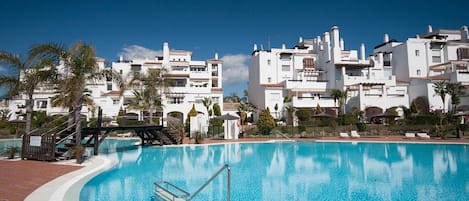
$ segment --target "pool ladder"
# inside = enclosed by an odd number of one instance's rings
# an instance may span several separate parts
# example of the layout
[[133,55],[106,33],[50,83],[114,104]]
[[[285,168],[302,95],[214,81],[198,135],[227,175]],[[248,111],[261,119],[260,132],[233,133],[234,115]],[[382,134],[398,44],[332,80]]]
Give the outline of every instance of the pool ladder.
[[160,198],[166,201],[189,201],[191,200],[197,195],[211,182],[226,169],[227,171],[227,201],[230,201],[230,176],[231,178],[230,168],[228,164],[226,164],[222,167],[213,175],[196,191],[192,194],[192,195],[186,191],[167,181],[163,181],[157,182],[154,183],[156,187],[154,193]]

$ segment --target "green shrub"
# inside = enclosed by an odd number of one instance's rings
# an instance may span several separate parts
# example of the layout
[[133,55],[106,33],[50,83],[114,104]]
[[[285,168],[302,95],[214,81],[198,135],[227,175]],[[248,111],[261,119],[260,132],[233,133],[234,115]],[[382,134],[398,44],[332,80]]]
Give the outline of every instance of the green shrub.
[[297,128],[299,133],[306,131],[306,127],[303,125],[298,125]]
[[367,125],[366,123],[358,122],[360,123],[356,123],[357,130],[360,132],[366,131]]
[[269,131],[275,127],[275,121],[273,117],[271,115],[269,110],[267,109],[265,109],[261,111],[259,115],[259,119],[257,122],[257,126],[263,135],[267,135],[271,132]]
[[8,146],[5,152],[5,155],[6,153],[8,159],[13,159],[15,156],[17,152],[18,154],[21,150],[20,147],[14,146]]
[[357,117],[355,115],[351,114],[347,114],[343,115],[343,120],[342,124],[345,125],[352,125],[357,123]]

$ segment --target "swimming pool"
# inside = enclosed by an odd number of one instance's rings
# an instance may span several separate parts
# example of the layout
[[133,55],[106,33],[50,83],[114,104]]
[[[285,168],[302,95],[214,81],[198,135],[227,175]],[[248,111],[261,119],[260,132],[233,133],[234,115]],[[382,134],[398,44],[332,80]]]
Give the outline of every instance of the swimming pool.
[[[198,189],[207,179],[226,163],[231,166],[231,200],[435,200],[469,200],[469,145],[377,143],[296,142],[290,143],[252,143],[171,147],[147,147],[107,155],[119,161],[115,167],[98,175],[86,184],[80,194],[80,200],[154,200],[154,182],[164,180],[171,182],[191,193]],[[227,178],[223,175],[218,177],[197,196],[195,200],[225,200]]]
[[[100,146],[99,152],[102,153],[111,153],[128,150],[134,149],[138,148],[132,144],[141,141],[138,139],[133,139],[135,138],[128,139],[110,138],[106,138],[102,143]],[[0,156],[1,158],[1,154],[5,152],[8,147],[13,146],[18,147],[21,149],[22,144],[22,140],[20,139],[3,139],[1,140],[0,141]],[[15,155],[19,156],[19,152]],[[86,143],[86,140],[82,141]],[[91,147],[90,150],[92,149]]]

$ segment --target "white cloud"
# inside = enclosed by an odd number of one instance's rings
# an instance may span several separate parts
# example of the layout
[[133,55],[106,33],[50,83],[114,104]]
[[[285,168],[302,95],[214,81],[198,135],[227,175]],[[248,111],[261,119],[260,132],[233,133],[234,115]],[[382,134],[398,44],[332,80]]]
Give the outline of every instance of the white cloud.
[[157,56],[161,56],[163,55],[162,50],[153,50],[137,45],[131,45],[123,48],[121,52],[117,55],[118,57],[122,55],[126,60],[141,59],[154,59],[156,55]]
[[235,55],[226,55],[221,58],[222,61],[223,59],[223,83],[224,85],[229,84],[238,84],[245,83],[247,82],[249,77],[248,72],[248,62],[250,57],[249,55],[241,54],[237,54]]

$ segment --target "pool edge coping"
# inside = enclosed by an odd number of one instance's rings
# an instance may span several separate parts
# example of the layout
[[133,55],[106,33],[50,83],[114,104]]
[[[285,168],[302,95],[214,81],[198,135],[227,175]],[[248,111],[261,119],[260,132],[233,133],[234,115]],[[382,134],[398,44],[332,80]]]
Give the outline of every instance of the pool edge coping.
[[80,192],[84,185],[91,179],[95,176],[104,171],[111,168],[115,165],[115,161],[113,161],[108,158],[101,156],[93,156],[86,161],[83,165],[84,167],[78,170],[68,173],[57,178],[41,186],[35,190],[25,198],[25,201],[42,201],[46,200],[55,201],[60,201],[64,200],[71,201],[78,201],[80,196]]

